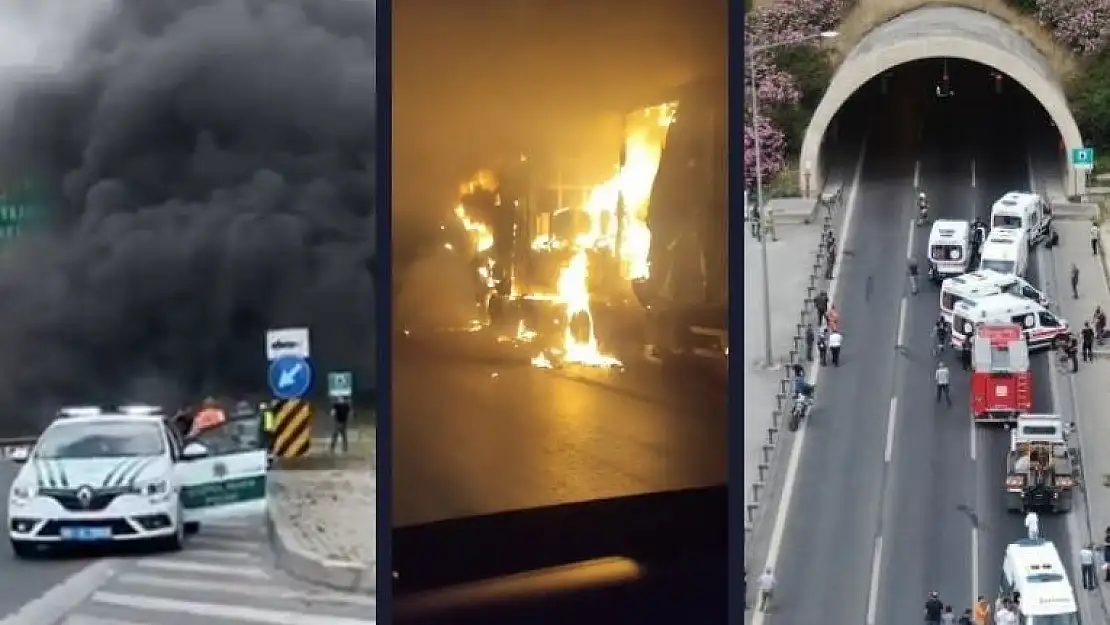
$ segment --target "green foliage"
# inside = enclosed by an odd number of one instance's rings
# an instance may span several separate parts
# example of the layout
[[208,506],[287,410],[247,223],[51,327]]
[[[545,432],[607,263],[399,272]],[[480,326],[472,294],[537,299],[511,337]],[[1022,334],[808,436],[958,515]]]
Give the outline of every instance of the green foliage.
[[771,112],[770,116],[785,135],[787,154],[796,155],[800,153],[806,129],[834,73],[830,50],[814,45],[799,45],[781,48],[773,52],[775,65],[793,78],[800,93],[800,98],[797,104],[780,106]]
[[1018,11],[1026,15],[1037,16],[1039,11],[1036,0],[1007,0],[1007,4]]
[[1105,52],[1087,61],[1084,71],[1078,73],[1068,86],[1068,97],[1072,111],[1088,145],[1095,147],[1098,153],[1108,153],[1110,149],[1110,53]]

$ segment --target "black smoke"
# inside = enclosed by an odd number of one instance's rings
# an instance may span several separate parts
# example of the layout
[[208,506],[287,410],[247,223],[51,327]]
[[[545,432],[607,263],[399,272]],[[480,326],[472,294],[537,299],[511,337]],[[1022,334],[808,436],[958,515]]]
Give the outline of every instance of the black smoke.
[[350,369],[365,386],[375,378],[375,73],[373,0],[119,0],[99,13],[66,60],[47,70],[20,70],[5,79],[0,125],[0,178],[8,184],[31,179],[50,197],[51,227],[7,245],[0,253],[0,413],[6,421],[0,431],[34,429],[58,403],[119,400],[176,402],[203,393],[260,393],[265,391],[264,331],[269,327],[310,326],[317,369]]

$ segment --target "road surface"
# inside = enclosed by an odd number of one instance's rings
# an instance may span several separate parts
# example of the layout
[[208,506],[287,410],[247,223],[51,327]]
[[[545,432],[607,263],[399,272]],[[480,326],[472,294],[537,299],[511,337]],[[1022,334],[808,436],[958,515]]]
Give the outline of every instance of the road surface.
[[[146,625],[153,622],[169,625],[268,625],[374,625],[377,606],[373,597],[325,591],[290,579],[275,567],[261,517],[223,526],[205,526],[180,553],[72,554],[27,561],[15,559],[6,540],[0,548],[0,625]],[[5,461],[0,462],[0,490],[6,507],[8,491],[17,466]]]
[[582,371],[585,381],[503,360],[439,359],[429,352],[407,353],[400,344],[394,359],[393,407],[394,523],[399,526],[547,505],[724,483],[727,469],[725,394],[695,380],[680,381],[646,365],[632,366],[626,374]]
[[[927,593],[935,590],[960,613],[979,593],[996,596],[1004,546],[1025,534],[1021,518],[1007,515],[1001,499],[1008,434],[1003,430],[971,427],[968,411],[968,378],[950,352],[945,358],[952,369],[952,409],[935,402],[930,330],[938,315],[936,287],[926,286],[917,297],[907,297],[904,259],[913,252],[923,264],[928,232],[911,229],[915,185],[928,190],[933,218],[971,219],[975,214],[987,216],[991,202],[1008,189],[1029,189],[1025,124],[1033,119],[1015,98],[1003,109],[967,97],[963,104],[928,102],[919,141],[906,142],[893,117],[878,117],[869,135],[837,297],[843,318],[845,342],[842,368],[823,371],[819,386],[819,399],[802,454],[777,561],[778,590],[773,612],[756,622],[798,625],[820,622],[877,624],[919,618]],[[1036,410],[1051,412],[1045,356],[1034,357]],[[1072,562],[1063,518],[1044,517],[1041,532],[1058,543],[1063,561]],[[1029,276],[1037,283],[1035,266]]]

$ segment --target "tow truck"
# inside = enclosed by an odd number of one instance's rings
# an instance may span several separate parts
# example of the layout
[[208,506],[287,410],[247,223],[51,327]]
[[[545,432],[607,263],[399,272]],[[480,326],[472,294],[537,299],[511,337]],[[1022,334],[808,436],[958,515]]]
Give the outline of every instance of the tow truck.
[[1005,483],[1007,510],[1012,513],[1022,513],[1031,509],[1045,510],[1054,513],[1063,513],[1071,510],[1074,491],[1078,483],[1078,468],[1067,440],[1067,426],[1058,414],[1028,414],[1020,416],[1011,432],[1011,444],[1007,459],[1007,475]]
[[1030,368],[1028,348],[1020,326],[1012,323],[982,323],[977,326],[972,344],[971,415],[974,423],[1013,423],[1032,410],[1032,374]]

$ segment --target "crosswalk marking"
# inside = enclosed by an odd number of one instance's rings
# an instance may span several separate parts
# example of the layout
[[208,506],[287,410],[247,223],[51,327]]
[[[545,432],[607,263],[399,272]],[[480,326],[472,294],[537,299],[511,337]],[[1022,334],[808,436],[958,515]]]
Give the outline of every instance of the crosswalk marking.
[[257,552],[261,550],[262,546],[260,542],[222,538],[215,538],[204,536],[195,536],[189,538],[187,544],[187,552],[193,552],[195,546],[199,549],[209,549]]
[[147,569],[155,569],[171,571],[240,577],[259,580],[267,580],[271,577],[267,572],[258,567],[252,566],[231,566],[227,563],[213,564],[182,559],[154,558],[136,560],[136,567]]
[[130,595],[101,591],[96,591],[91,598],[92,603],[156,612],[167,612],[212,618],[238,620],[267,625],[376,625],[374,620],[357,619],[335,616],[273,610],[231,605],[219,605],[158,597]]
[[252,553],[238,550],[220,549],[197,549],[189,548],[185,554],[188,558],[200,558],[220,560],[253,561],[258,561],[260,556],[256,553]]
[[93,616],[77,614],[71,614],[62,621],[61,625],[143,625],[143,624],[130,621],[112,618],[105,618]]
[[354,605],[370,607],[376,607],[376,600],[372,597],[360,595],[324,591],[302,592],[285,587],[226,581],[215,581],[157,576],[142,574],[124,573],[116,576],[115,581],[125,586],[139,586],[165,589],[173,591],[186,591],[233,594],[269,599]]

